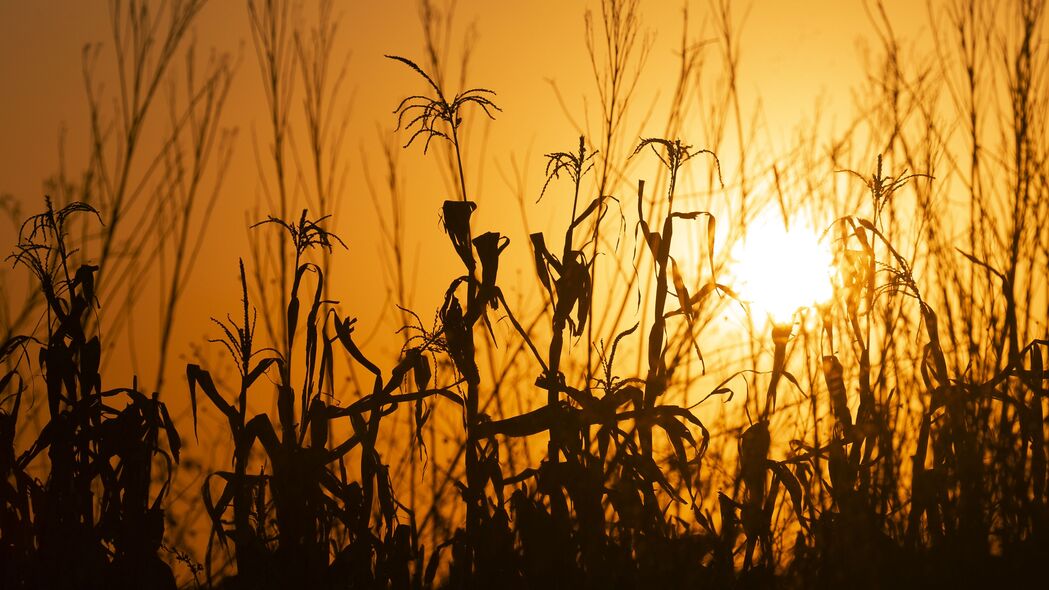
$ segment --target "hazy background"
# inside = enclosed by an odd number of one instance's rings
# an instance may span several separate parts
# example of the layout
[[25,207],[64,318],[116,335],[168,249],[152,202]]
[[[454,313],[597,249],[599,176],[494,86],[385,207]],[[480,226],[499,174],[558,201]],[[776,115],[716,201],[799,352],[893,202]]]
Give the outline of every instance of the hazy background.
[[[556,212],[548,200],[534,205],[543,177],[542,153],[572,148],[578,134],[572,123],[586,125],[592,118],[595,88],[584,41],[584,15],[593,3],[546,1],[511,3],[464,0],[457,2],[449,86],[458,89],[458,56],[465,35],[474,43],[466,84],[494,89],[502,111],[491,126],[476,116],[466,124],[472,134],[466,148],[476,200],[480,202],[476,226],[483,229],[496,223],[511,239],[516,260],[527,261],[527,236],[517,214],[513,166],[520,169],[532,231],[543,229]],[[42,208],[43,180],[57,171],[59,135],[65,130],[67,168],[73,176],[84,167],[89,137],[81,55],[85,44],[102,43],[95,79],[104,111],[116,93],[107,3],[101,0],[20,2],[0,1],[0,193],[11,193],[26,215]],[[350,110],[348,135],[340,157],[349,174],[334,227],[350,248],[335,255],[334,295],[366,331],[381,335],[371,346],[392,352],[392,323],[377,325],[388,293],[373,286],[384,283],[375,208],[364,179],[367,166],[381,187],[381,143],[395,128],[393,109],[403,95],[423,89],[412,72],[382,56],[389,53],[423,59],[418,4],[413,0],[383,2],[335,2],[335,15],[341,20],[334,61],[349,57],[343,105]],[[740,88],[745,119],[754,120],[757,143],[772,151],[791,145],[799,131],[817,119],[829,130],[852,120],[853,93],[864,77],[864,48],[871,38],[871,26],[865,2],[818,0],[791,2],[758,0],[731,4],[741,37]],[[213,51],[232,55],[237,65],[223,124],[238,131],[234,152],[203,249],[207,254],[190,278],[173,337],[173,353],[184,356],[212,330],[208,317],[222,315],[237,304],[236,266],[238,257],[248,257],[247,226],[262,195],[255,149],[264,154],[269,136],[260,74],[252,45],[245,2],[213,1],[205,7],[192,34],[200,60]],[[418,144],[398,156],[408,205],[406,228],[410,270],[415,270],[415,297],[407,303],[427,317],[438,301],[453,258],[439,234],[438,207],[452,193],[439,173],[438,159],[424,156]],[[652,111],[647,126],[638,117],[627,127],[643,134],[659,134],[676,71],[685,5],[689,10],[689,35],[710,39],[710,6],[705,2],[658,1],[642,4],[643,27],[652,37],[652,47],[638,92],[640,111]],[[112,351],[106,374],[113,386],[136,372],[151,380],[156,362],[150,345],[157,329],[148,296],[138,303],[143,311],[126,333],[106,336]],[[892,0],[884,5],[901,38],[913,38],[923,31],[927,7],[919,2]],[[0,249],[6,252],[15,244],[16,228],[5,220],[0,236]],[[165,121],[158,116],[145,131],[146,142],[157,137]],[[727,177],[734,175],[733,149],[720,154]],[[313,3],[305,2],[300,17],[307,27],[314,20]],[[173,358],[167,370],[175,377],[183,373],[181,358]],[[21,273],[6,272],[9,290],[17,290]],[[512,293],[516,282],[504,269],[503,287]],[[305,142],[292,117],[293,141]],[[129,333],[134,336],[136,355],[127,355]],[[703,147],[699,129],[687,139]]]
[[[886,153],[886,175],[933,171],[892,196],[886,239],[899,247],[928,299],[939,305],[953,370],[978,382],[1000,366],[998,282],[973,270],[957,250],[965,248],[1003,268],[1010,262],[1000,237],[1016,231],[1024,246],[1015,253],[1025,342],[1046,332],[1045,237],[1046,201],[1033,192],[1030,217],[1009,209],[1014,183],[1009,60],[1017,29],[1012,11],[977,18],[988,26],[979,59],[979,126],[968,134],[968,97],[955,91],[964,70],[946,11],[957,3],[884,0],[884,19],[873,1],[728,1],[730,24],[716,22],[720,1],[641,0],[641,30],[650,48],[619,140],[610,191],[623,203],[622,226],[616,211],[602,223],[602,232],[623,232],[618,250],[602,242],[599,256],[627,261],[619,268],[642,273],[636,292],[604,262],[596,284],[594,321],[615,315],[597,307],[607,298],[626,310],[616,325],[595,326],[592,339],[569,337],[564,355],[567,379],[583,382],[580,366],[594,350],[635,321],[650,322],[650,259],[638,255],[635,183],[645,178],[652,203],[665,178],[650,153],[626,160],[639,138],[664,135],[677,81],[682,39],[700,48],[700,74],[690,83],[681,137],[698,148],[717,146],[726,189],[706,191],[710,162],[698,159],[685,170],[674,209],[711,211],[718,217],[718,263],[724,261],[726,233],[761,226],[736,215],[746,179],[753,216],[780,214],[770,170],[783,171],[788,205],[824,224],[837,215],[875,218],[864,182],[839,172],[847,167],[869,178],[879,153]],[[393,111],[404,96],[430,93],[417,74],[383,56],[392,53],[426,64],[419,0],[332,3],[339,26],[332,57],[334,76],[345,63],[345,81],[332,104],[332,115],[348,126],[333,169],[346,178],[333,195],[336,206],[328,225],[349,247],[335,250],[328,286],[342,316],[358,317],[357,338],[369,359],[388,372],[405,338],[396,304],[415,310],[428,329],[449,283],[462,269],[439,224],[440,203],[457,196],[439,145],[424,155],[421,140],[405,151]],[[477,108],[465,111],[465,173],[470,198],[479,203],[471,231],[500,231],[512,242],[500,265],[499,284],[523,324],[536,319],[535,343],[544,350],[549,338],[527,234],[543,230],[552,249],[559,249],[570,202],[567,180],[554,183],[539,204],[547,152],[575,150],[580,133],[599,146],[598,91],[586,44],[586,14],[599,18],[601,2],[459,0],[431,4],[456,15],[448,30],[446,89],[491,88],[501,111],[489,122]],[[91,136],[82,57],[86,46],[99,48],[90,80],[104,120],[113,122],[119,94],[108,1],[0,1],[0,192],[8,214],[0,217],[0,253],[13,250],[20,220],[43,209],[48,180],[63,166],[74,183],[88,164]],[[250,236],[276,237],[274,226],[249,231],[249,225],[277,212],[265,195],[274,182],[269,113],[244,0],[210,0],[190,33],[199,75],[210,56],[227,55],[235,67],[221,126],[236,132],[231,158],[176,317],[162,392],[187,442],[190,435],[185,363],[198,361],[221,381],[231,373],[211,319],[240,310],[239,258],[251,271],[273,261],[254,258]],[[104,389],[128,385],[136,374],[144,391],[156,384],[164,269],[154,269],[103,298],[99,316],[104,346]],[[682,357],[673,400],[687,406],[732,371],[758,373],[771,365],[768,335],[725,298],[713,304],[700,338],[710,374],[698,379],[691,350]],[[883,403],[892,398],[907,418],[892,426],[902,465],[922,414],[923,317],[901,304],[898,318],[886,312],[883,334],[906,333],[907,338],[885,338],[874,365],[897,379],[880,382]],[[201,549],[208,523],[199,500],[200,480],[222,460],[230,437],[214,408],[201,408],[200,441],[188,443],[171,502],[179,546]],[[423,483],[416,468],[457,478],[458,461],[437,448],[462,449],[462,412],[443,403],[427,427],[433,453],[420,468],[407,442],[412,417],[401,411],[379,444],[399,483]],[[507,353],[522,342],[499,312],[493,316],[496,338],[478,353],[486,371],[481,398],[515,400],[510,415],[536,408],[546,397],[532,385],[540,370],[529,355]],[[709,403],[695,411],[714,434],[703,482],[713,491],[736,477],[732,456],[762,376],[735,387],[732,403]],[[824,393],[823,354],[839,354],[851,372],[849,331],[825,340],[820,330],[800,330],[791,362],[813,400]],[[306,145],[300,76],[290,97],[289,148],[292,218],[313,198]],[[396,295],[383,225],[391,216],[384,148],[396,162],[396,186],[403,201],[406,295]],[[804,404],[777,415],[774,455],[783,457],[788,440],[822,436],[818,409],[806,418]],[[0,329],[21,308],[28,272],[5,265],[0,274]],[[688,274],[706,265],[702,234],[674,228],[674,255]],[[144,130],[142,152],[155,151],[169,129],[166,81]],[[739,117],[730,113],[722,28],[731,29],[738,52]],[[623,377],[644,375],[643,334],[626,339],[616,367]],[[428,490],[412,507],[455,512],[454,491]],[[537,436],[502,447],[512,472],[519,452],[528,464]],[[983,162],[982,180],[968,187],[970,146],[978,135]],[[302,0],[293,19],[305,31],[315,24],[317,0]],[[256,348],[274,345],[262,328],[264,316],[279,318],[273,298],[261,312]],[[186,65],[180,50],[165,80],[181,81]],[[158,231],[132,213],[124,233]],[[249,281],[253,306],[261,294],[278,292]],[[217,158],[211,158],[203,191],[214,186]],[[40,329],[40,307],[18,331]],[[434,383],[454,381],[446,359]],[[706,137],[713,120],[725,123],[721,138]],[[741,166],[736,126],[741,126],[747,163]],[[1045,78],[1038,68],[1036,96],[1045,97]],[[994,209],[972,220],[971,203]],[[586,203],[594,197],[593,174],[584,188]],[[878,303],[895,310],[899,300],[887,296]],[[271,392],[251,399],[264,410]],[[30,403],[44,399],[35,382]],[[898,45],[885,41],[887,22]],[[938,56],[935,35],[947,40]],[[986,487],[1008,494],[995,480]]]

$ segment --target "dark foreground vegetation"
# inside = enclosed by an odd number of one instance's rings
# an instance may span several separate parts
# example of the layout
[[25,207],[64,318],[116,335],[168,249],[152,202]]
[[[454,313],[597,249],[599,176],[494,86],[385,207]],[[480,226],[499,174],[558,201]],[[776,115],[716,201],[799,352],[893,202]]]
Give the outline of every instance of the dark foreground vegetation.
[[[528,244],[512,243],[499,228],[478,227],[464,160],[466,123],[500,114],[495,93],[482,87],[451,94],[435,67],[391,55],[390,70],[420,77],[425,93],[405,99],[395,111],[407,145],[446,154],[457,197],[434,205],[460,268],[449,276],[432,322],[402,307],[402,350],[388,362],[370,358],[361,349],[351,295],[333,288],[331,253],[347,246],[330,228],[331,183],[317,172],[319,216],[284,199],[280,124],[273,131],[280,207],[250,228],[256,249],[239,267],[241,306],[214,324],[226,365],[187,364],[185,385],[102,382],[100,324],[110,302],[99,296],[109,240],[89,251],[81,239],[117,231],[120,189],[108,198],[46,199],[44,211],[25,220],[10,260],[33,278],[40,327],[4,341],[0,405],[0,585],[4,588],[168,588],[181,576],[190,587],[261,588],[1027,588],[1049,583],[1049,450],[1046,283],[1049,266],[1046,59],[1042,3],[1020,1],[1013,15],[1019,42],[1006,48],[1007,140],[994,158],[978,148],[979,125],[969,130],[970,164],[937,171],[934,124],[920,76],[909,78],[889,29],[882,29],[886,62],[871,84],[882,91],[869,123],[890,136],[870,135],[869,173],[848,173],[853,197],[827,229],[837,271],[834,299],[772,328],[771,338],[752,329],[752,356],[721,370],[724,380],[689,399],[705,366],[706,334],[718,310],[743,298],[725,281],[726,257],[714,246],[719,232],[745,231],[748,220],[747,156],[741,134],[738,172],[721,168],[719,136],[697,146],[672,116],[665,138],[647,137],[617,149],[638,27],[635,2],[607,1],[594,24],[608,48],[600,134],[548,154],[542,196],[572,203],[558,230],[532,233]],[[206,411],[217,413],[227,443],[191,498],[171,499],[175,472]],[[730,217],[682,206],[685,175],[741,197]],[[500,270],[512,248],[529,249],[540,305],[527,308],[507,293],[518,287]],[[954,13],[960,55],[976,63],[982,42],[979,3],[957,2]],[[277,6],[249,4],[263,73],[282,64],[266,31],[280,29]],[[961,235],[943,220],[935,186],[952,177],[969,213]],[[684,275],[672,244],[692,225],[704,239],[699,276]],[[180,517],[202,509],[211,528],[203,549],[172,541]],[[596,266],[610,253],[628,267],[622,294]],[[452,416],[459,434],[448,445],[435,435],[437,416]],[[702,412],[735,396],[746,400],[738,417]],[[176,232],[168,245],[190,262],[193,238]],[[688,82],[700,49],[682,48],[682,79]],[[189,397],[188,419],[174,421],[166,405]],[[716,4],[727,46],[733,47],[726,4]],[[388,233],[395,268],[404,237]],[[900,228],[911,214],[925,221],[914,234]],[[974,97],[979,67],[964,68]],[[814,198],[832,200],[832,191],[813,186]],[[323,142],[315,142],[314,159],[327,162]],[[919,118],[917,145],[905,122]],[[623,298],[595,305],[606,290]],[[283,92],[267,93],[276,112]],[[637,246],[615,251],[620,236]]]

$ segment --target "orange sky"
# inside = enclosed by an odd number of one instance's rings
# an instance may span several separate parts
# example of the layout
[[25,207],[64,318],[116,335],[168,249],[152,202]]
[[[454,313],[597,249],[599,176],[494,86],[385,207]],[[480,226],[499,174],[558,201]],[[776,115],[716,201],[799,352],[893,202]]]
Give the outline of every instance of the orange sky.
[[[508,209],[493,204],[509,202],[510,191],[497,171],[510,169],[512,158],[521,164],[534,197],[542,183],[542,153],[573,147],[576,135],[548,82],[556,82],[575,117],[582,119],[584,95],[594,97],[583,35],[583,12],[594,3],[541,0],[517,3],[464,0],[458,3],[457,37],[473,22],[476,26],[476,49],[469,82],[496,90],[501,113],[490,129],[484,169],[477,165],[477,142],[467,145],[475,183],[481,186],[478,227],[498,226],[523,253],[528,241],[513,204]],[[110,43],[106,1],[43,0],[36,2],[0,2],[0,191],[14,194],[31,213],[40,207],[41,181],[56,169],[58,129],[66,126],[70,169],[83,166],[86,110],[81,73],[81,47],[90,42]],[[871,33],[861,0],[754,1],[732,3],[736,18],[742,22],[741,88],[747,112],[761,111],[759,134],[770,148],[788,145],[819,103],[824,106],[826,124],[843,124],[850,119],[851,94],[864,76],[859,48]],[[362,180],[362,152],[378,162],[377,129],[390,130],[395,122],[391,112],[401,97],[421,88],[408,70],[382,57],[385,52],[420,58],[421,33],[415,0],[382,2],[335,2],[343,23],[336,53],[350,52],[349,87],[353,95],[350,135],[343,156],[351,174],[337,231],[347,241],[351,252],[340,256],[336,294],[365,327],[374,322],[383,289],[360,285],[382,283],[374,209]],[[207,317],[220,316],[236,305],[236,258],[247,255],[245,213],[260,193],[251,135],[267,136],[263,102],[244,2],[212,0],[200,16],[194,35],[201,55],[210,48],[242,56],[225,113],[225,124],[240,129],[237,145],[212,227],[204,244],[207,262],[195,271],[174,340],[180,353],[212,330]],[[399,157],[408,175],[405,186],[413,210],[407,222],[410,247],[423,256],[421,264],[433,274],[421,273],[415,305],[428,317],[443,289],[448,274],[429,270],[447,268],[453,259],[436,222],[439,203],[449,195],[435,173],[435,162],[414,146]],[[642,1],[643,26],[655,37],[641,94],[645,104],[656,99],[657,111],[673,88],[674,51],[681,36],[681,1]],[[926,21],[926,6],[908,0],[891,0],[885,6],[903,38],[920,32]],[[546,202],[528,207],[534,229],[542,227],[551,214]],[[690,2],[693,36],[709,9],[708,2]],[[0,247],[9,252],[16,232],[4,221]],[[137,357],[131,368],[152,375],[151,362]],[[103,74],[99,77],[110,100],[117,85]],[[140,342],[150,342],[148,319],[138,327]],[[105,46],[99,63],[109,64],[113,56]],[[692,143],[703,145],[703,137],[691,137]],[[723,158],[729,172],[732,158]]]

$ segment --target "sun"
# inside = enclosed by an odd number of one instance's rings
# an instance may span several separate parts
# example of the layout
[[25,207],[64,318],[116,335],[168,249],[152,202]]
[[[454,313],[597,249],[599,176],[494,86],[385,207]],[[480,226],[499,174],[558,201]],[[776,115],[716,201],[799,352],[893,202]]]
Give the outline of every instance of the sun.
[[809,216],[795,215],[786,222],[776,209],[769,209],[749,224],[745,236],[731,251],[731,269],[732,285],[743,301],[748,302],[755,319],[767,318],[777,324],[789,324],[797,310],[829,301],[833,295],[833,257],[827,239],[821,239],[819,232],[806,222]]

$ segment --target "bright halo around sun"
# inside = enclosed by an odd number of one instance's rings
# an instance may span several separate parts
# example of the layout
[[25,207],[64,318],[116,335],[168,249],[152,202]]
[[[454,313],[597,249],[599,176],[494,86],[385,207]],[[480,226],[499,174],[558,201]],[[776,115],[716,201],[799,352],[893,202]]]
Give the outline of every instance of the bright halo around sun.
[[761,215],[748,226],[745,238],[733,249],[731,273],[735,290],[742,300],[749,303],[753,317],[757,320],[767,317],[776,324],[790,324],[797,310],[829,301],[833,295],[833,257],[827,239],[820,240],[820,233],[805,220],[809,217],[799,215],[789,220],[789,227],[784,225],[784,219],[775,208]]

